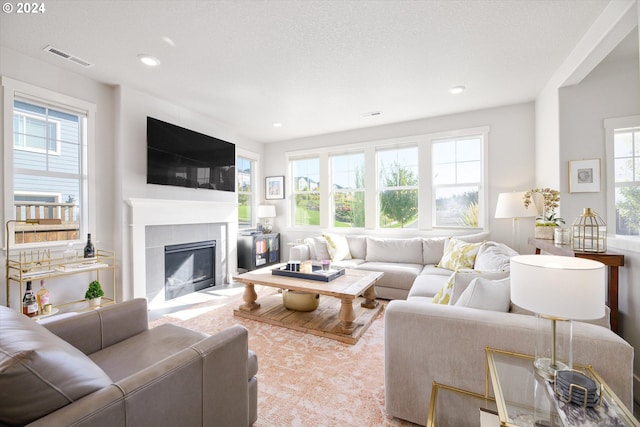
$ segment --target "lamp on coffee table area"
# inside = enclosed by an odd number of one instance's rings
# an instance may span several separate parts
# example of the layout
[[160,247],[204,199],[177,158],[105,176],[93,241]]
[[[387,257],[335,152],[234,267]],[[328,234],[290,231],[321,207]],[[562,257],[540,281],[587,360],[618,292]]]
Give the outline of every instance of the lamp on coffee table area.
[[604,314],[606,280],[605,279],[605,265],[600,262],[581,258],[549,255],[519,255],[511,258],[510,276],[511,288],[511,298],[514,304],[536,313],[538,320],[534,366],[540,375],[547,378],[553,378],[556,371],[573,368],[572,345],[572,329],[571,320],[585,320],[601,318]]

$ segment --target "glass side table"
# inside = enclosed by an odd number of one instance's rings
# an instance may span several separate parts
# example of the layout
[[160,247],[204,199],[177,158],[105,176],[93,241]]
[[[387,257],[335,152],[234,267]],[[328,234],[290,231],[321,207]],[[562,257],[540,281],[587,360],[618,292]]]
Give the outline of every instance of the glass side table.
[[534,357],[486,347],[487,370],[486,375],[486,397],[490,396],[490,383],[495,397],[500,426],[541,427],[595,425],[602,426],[640,426],[638,421],[595,371],[591,366],[574,366],[575,370],[581,371],[601,385],[601,404],[593,408],[584,408],[578,405],[562,402],[553,391],[553,383],[546,380],[535,374],[533,363]]
[[497,412],[496,403],[493,398],[488,398],[481,394],[475,393],[435,382],[433,381],[430,405],[428,414],[427,427],[459,427],[463,426],[474,427],[484,426],[485,424],[481,424],[481,417],[497,421]]

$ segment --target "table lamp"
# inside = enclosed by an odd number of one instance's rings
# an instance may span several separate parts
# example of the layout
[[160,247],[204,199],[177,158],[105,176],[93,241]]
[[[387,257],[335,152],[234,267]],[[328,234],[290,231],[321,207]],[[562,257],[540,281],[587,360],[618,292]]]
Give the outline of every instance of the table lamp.
[[257,216],[261,224],[263,233],[268,234],[272,232],[271,218],[276,217],[276,213],[275,206],[271,205],[258,205],[257,210]]
[[538,320],[534,365],[538,373],[545,378],[553,378],[556,371],[573,368],[572,341],[572,327],[571,320],[584,320],[602,318],[605,313],[605,265],[597,261],[573,257],[545,255],[519,255],[511,258],[510,276],[511,288],[511,298],[514,304],[536,313]]
[[519,246],[519,218],[532,217],[537,215],[536,211],[532,209],[530,210],[525,207],[523,201],[524,191],[519,192],[499,193],[495,214],[495,218],[499,219],[506,218],[512,218],[512,240],[511,247],[520,253]]

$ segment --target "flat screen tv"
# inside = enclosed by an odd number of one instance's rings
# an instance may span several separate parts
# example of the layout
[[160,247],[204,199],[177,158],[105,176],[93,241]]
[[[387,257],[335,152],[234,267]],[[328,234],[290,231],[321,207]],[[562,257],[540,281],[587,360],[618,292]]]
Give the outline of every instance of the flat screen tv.
[[199,188],[235,192],[235,145],[231,143],[171,124],[151,117],[147,117],[147,183],[194,188]]

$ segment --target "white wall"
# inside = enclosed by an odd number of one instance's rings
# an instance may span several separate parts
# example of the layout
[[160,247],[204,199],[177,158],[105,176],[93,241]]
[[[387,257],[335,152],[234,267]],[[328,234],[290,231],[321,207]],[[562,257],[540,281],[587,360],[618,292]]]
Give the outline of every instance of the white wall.
[[[474,127],[489,126],[488,169],[489,228],[492,239],[511,244],[512,222],[508,219],[493,219],[498,193],[530,189],[534,183],[534,103],[513,105],[375,127],[268,144],[265,150],[265,175],[287,175],[286,152],[330,146],[335,146],[424,134],[435,133]],[[286,259],[286,243],[308,236],[309,232],[299,232],[292,228],[287,229],[285,218],[279,217],[274,228],[282,234],[282,246],[285,251],[284,255]],[[526,244],[528,227],[533,228],[533,220],[522,220],[520,248],[524,252],[533,252]],[[275,203],[278,213],[285,212],[286,199]]]
[[[81,76],[69,70],[53,66],[33,58],[22,55],[12,50],[0,46],[0,75],[93,103],[97,106],[95,137],[96,141],[95,150],[97,160],[95,164],[96,184],[96,223],[90,231],[97,247],[108,250],[114,250],[113,189],[112,183],[115,175],[113,146],[114,136],[114,92],[112,87]],[[2,274],[0,290],[0,301],[4,301],[6,296],[5,275],[5,261],[3,257],[1,270]],[[3,243],[5,240],[4,225],[7,219],[2,217],[2,229]],[[56,290],[57,282],[50,283],[52,295]],[[0,162],[0,176],[4,175],[3,162]],[[12,200],[3,200],[3,203],[12,203]],[[82,277],[76,279],[82,281]]]
[[[600,214],[611,229],[615,227],[615,218],[607,218],[606,157],[605,144],[604,119],[640,114],[640,74],[637,56],[622,60],[602,63],[578,85],[560,89],[560,144],[562,207],[562,214],[569,223],[582,213],[582,208],[590,207]],[[637,349],[640,348],[640,288],[636,285],[640,284],[640,244],[636,244],[636,250],[623,249],[610,240],[608,249],[625,255],[625,266],[619,269],[619,324],[621,336]],[[601,191],[596,193],[568,193],[568,160],[595,158],[601,159]],[[636,357],[634,371],[636,375],[640,375],[640,357]],[[640,396],[640,391],[636,382],[636,401]]]

